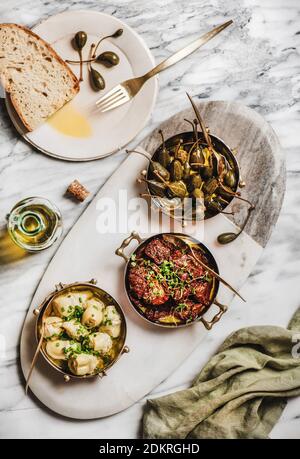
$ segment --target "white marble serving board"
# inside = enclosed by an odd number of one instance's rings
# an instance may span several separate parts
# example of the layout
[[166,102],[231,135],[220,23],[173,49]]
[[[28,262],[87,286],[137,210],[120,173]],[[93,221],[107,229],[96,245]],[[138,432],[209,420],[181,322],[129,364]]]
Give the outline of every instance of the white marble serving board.
[[[65,283],[97,278],[99,285],[119,301],[125,312],[128,328],[127,344],[131,350],[129,354],[123,356],[101,381],[97,378],[88,380],[65,383],[60,375],[54,370],[40,357],[31,379],[30,388],[40,401],[54,411],[65,416],[81,419],[99,418],[116,413],[128,407],[144,396],[174,371],[190,354],[207,333],[202,324],[195,324],[189,327],[175,330],[166,330],[144,322],[133,310],[127,299],[123,286],[124,276],[124,261],[113,253],[131,230],[136,229],[134,214],[127,212],[126,203],[119,202],[119,217],[129,214],[132,218],[121,232],[112,232],[105,234],[99,232],[99,217],[106,198],[111,198],[118,202],[120,188],[127,191],[127,199],[136,198],[141,190],[135,179],[148,162],[142,156],[131,154],[105,184],[62,243],[50,264],[34,296],[24,324],[21,340],[21,362],[23,373],[26,378],[35,348],[34,327],[35,319],[32,312],[59,281]],[[257,242],[245,232],[232,244],[221,246],[216,243],[216,237],[221,232],[236,230],[235,225],[222,215],[220,215],[204,223],[198,223],[196,228],[189,224],[184,230],[187,234],[192,234],[207,245],[215,256],[221,275],[235,287],[240,287],[249,275],[261,253],[263,244]],[[143,236],[166,230],[167,220],[163,219],[161,226],[156,221]],[[218,297],[219,301],[229,304],[232,299],[232,294],[221,285]],[[256,185],[274,179],[272,166],[268,175],[264,170]],[[269,233],[278,217],[273,214],[265,224],[265,230]],[[282,159],[275,150],[273,161],[276,170],[280,169]],[[267,130],[264,123],[264,131],[261,135],[265,138],[275,135],[271,129]],[[240,142],[241,131],[237,125],[235,141]],[[218,117],[223,105],[217,102],[210,107],[214,110],[219,105]],[[173,230],[182,231],[181,226],[178,222]],[[214,311],[212,307],[206,315],[211,316]],[[146,209],[143,221],[147,221]],[[240,122],[247,122],[243,116]],[[247,182],[247,173],[243,177]],[[248,307],[246,302],[242,307]]]

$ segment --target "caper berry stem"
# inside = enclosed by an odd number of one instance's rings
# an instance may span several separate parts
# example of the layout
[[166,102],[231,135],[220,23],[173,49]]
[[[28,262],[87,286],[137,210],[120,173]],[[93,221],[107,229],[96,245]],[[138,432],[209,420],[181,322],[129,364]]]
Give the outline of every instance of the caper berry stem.
[[198,131],[197,127],[198,121],[199,120],[195,119],[193,121],[194,132],[195,140],[198,141]]
[[160,128],[159,132],[160,136],[161,136],[163,149],[167,148],[165,146],[165,141],[163,133],[163,132]]
[[[153,173],[157,176],[165,183],[165,182],[160,173],[155,168],[157,163],[156,163],[146,154],[142,152],[135,150],[127,150],[127,149],[125,150],[127,154],[131,153],[135,153],[139,154],[143,156],[149,161],[153,168]],[[167,173],[167,170],[161,166],[164,171],[165,169]]]
[[220,234],[217,239],[220,244],[224,245],[233,241],[239,237],[240,235],[244,230],[249,220],[251,213],[255,208],[253,205],[252,207],[248,208],[248,214],[243,224],[240,228],[240,230],[236,233],[228,233],[230,232]]
[[213,147],[211,139],[208,133],[207,133],[205,125],[203,120],[199,112],[199,111],[191,97],[188,93],[186,93],[191,103],[198,121],[199,123],[204,136],[205,140],[207,143],[209,150],[213,151]]
[[80,73],[79,80],[80,82],[83,81],[83,65],[82,54],[82,50],[80,49],[79,48],[78,52],[80,59]]
[[[92,43],[90,48],[89,59],[92,59],[93,53],[96,45],[94,44],[96,43]],[[91,62],[89,62],[88,65],[87,64],[89,70],[91,70]]]
[[168,183],[161,175],[158,170],[154,169],[156,170],[153,170],[153,174],[162,181],[162,182],[166,187],[168,184]]
[[81,60],[71,60],[67,59],[66,62],[70,64],[77,64],[86,63],[88,64],[96,61],[96,58],[90,58],[90,59],[79,61]]
[[229,194],[236,197],[236,198],[241,200],[249,204],[250,208],[252,208],[254,209],[255,207],[250,201],[246,199],[241,197],[239,193],[237,192],[232,191],[232,190],[225,186],[224,185],[220,180],[218,180],[220,187]]
[[[189,120],[184,118],[184,122],[185,121],[191,125],[192,127],[193,133],[194,131],[194,123],[193,122]],[[195,141],[197,141],[197,138],[195,138]]]
[[132,153],[136,153],[141,155],[145,157],[149,162],[153,163],[152,159],[144,153],[136,150],[127,150],[127,149],[124,151],[128,154]]
[[123,29],[118,29],[117,31],[110,35],[108,35],[104,37],[99,40],[95,47],[94,52],[92,56],[94,58],[96,57],[96,53],[99,46],[102,42],[103,41],[109,38],[116,38],[120,37],[123,33]]
[[86,32],[82,31],[78,31],[80,32],[77,32],[72,40],[72,44],[75,50],[78,52],[80,61],[79,60],[80,66],[80,71],[79,82],[83,81],[83,76],[82,57],[82,50],[86,44],[87,40],[87,36]]

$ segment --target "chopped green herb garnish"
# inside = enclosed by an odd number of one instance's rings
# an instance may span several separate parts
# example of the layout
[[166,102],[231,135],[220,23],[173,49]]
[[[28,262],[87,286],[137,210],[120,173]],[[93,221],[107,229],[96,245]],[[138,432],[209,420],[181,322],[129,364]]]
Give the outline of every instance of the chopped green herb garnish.
[[111,361],[111,357],[107,355],[104,355],[103,358],[104,365],[108,365]]
[[180,312],[181,312],[188,307],[187,306],[185,303],[180,303],[176,306],[175,311]]

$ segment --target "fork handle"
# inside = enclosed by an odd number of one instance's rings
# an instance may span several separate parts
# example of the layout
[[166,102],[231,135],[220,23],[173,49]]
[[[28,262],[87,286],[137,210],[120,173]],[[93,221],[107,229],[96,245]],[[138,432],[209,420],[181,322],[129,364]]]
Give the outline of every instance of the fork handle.
[[173,65],[179,61],[186,57],[202,46],[223,30],[234,22],[230,20],[218,26],[205,34],[196,40],[166,59],[148,72],[144,75],[145,81]]

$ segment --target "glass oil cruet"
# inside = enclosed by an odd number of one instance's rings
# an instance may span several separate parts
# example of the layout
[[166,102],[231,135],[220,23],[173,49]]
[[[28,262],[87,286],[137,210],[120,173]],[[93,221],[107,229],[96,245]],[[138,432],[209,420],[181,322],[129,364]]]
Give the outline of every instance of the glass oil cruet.
[[13,241],[20,247],[30,252],[34,252],[43,250],[51,246],[62,234],[62,223],[61,214],[58,208],[47,199],[40,197],[29,197],[17,203],[13,208],[7,218],[7,224],[8,232]]

